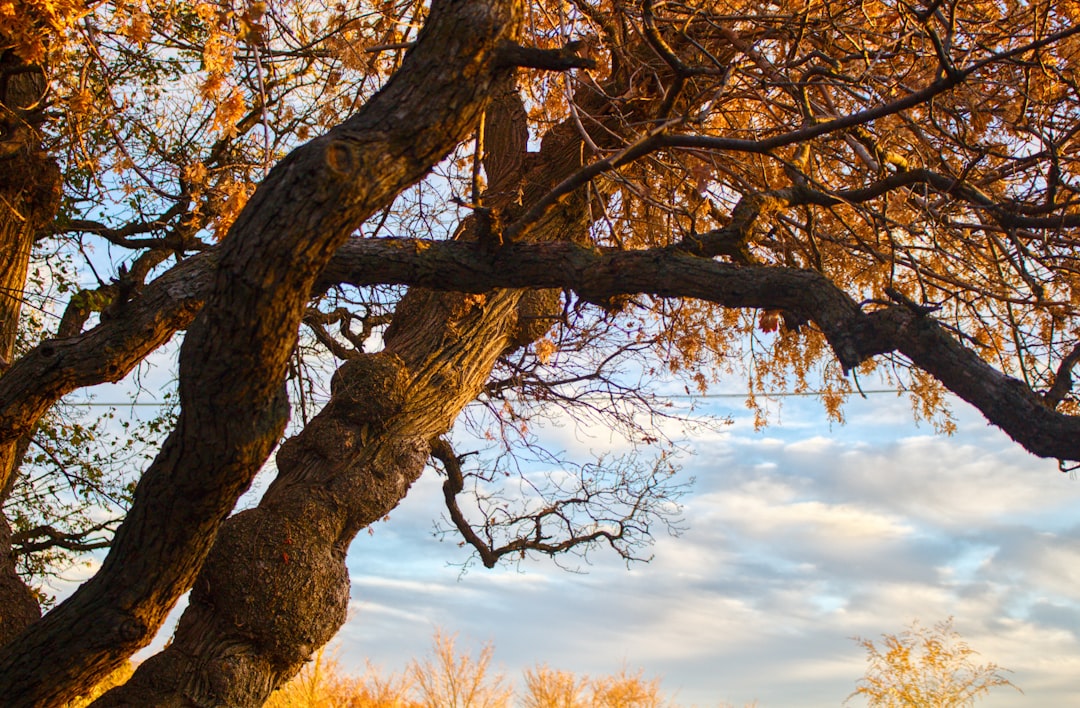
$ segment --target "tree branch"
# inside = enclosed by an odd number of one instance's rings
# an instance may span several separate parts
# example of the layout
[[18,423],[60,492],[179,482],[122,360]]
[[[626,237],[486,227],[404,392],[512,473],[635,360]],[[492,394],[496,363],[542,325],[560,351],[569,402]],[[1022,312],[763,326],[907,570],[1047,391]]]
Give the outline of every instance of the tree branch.
[[729,307],[789,310],[813,322],[822,330],[846,371],[873,356],[896,351],[908,357],[914,364],[935,376],[946,388],[969,402],[1030,452],[1045,457],[1080,461],[1080,419],[1047,409],[1042,398],[1018,380],[1001,373],[959,342],[933,319],[900,304],[864,313],[857,302],[820,274],[811,271],[769,266],[737,266],[683,254],[676,247],[629,252],[595,249],[568,243],[508,244],[494,254],[483,253],[465,243],[446,242],[350,240],[322,277],[363,286],[378,283],[422,285],[427,288],[479,292],[502,287],[568,288],[589,300],[624,294],[646,293],[661,297],[690,297]]
[[13,533],[11,539],[12,551],[18,556],[58,547],[77,552],[85,552],[109,547],[111,543],[110,539],[88,540],[88,537],[119,523],[118,518],[97,524],[78,532],[64,533],[47,524]]
[[520,67],[556,71],[564,71],[576,68],[587,69],[596,69],[596,62],[590,58],[580,56],[576,53],[581,47],[580,43],[572,42],[561,48],[555,49],[544,49],[522,46],[512,42],[507,42],[498,48],[496,58],[496,64],[501,67]]
[[[977,408],[1030,452],[1047,457],[1080,461],[1080,420],[1049,410],[1044,399],[1018,381],[992,368],[928,317],[917,317],[903,305],[864,314],[855,301],[819,274],[795,269],[760,266],[733,266],[679,252],[686,246],[630,252],[605,251],[566,243],[510,244],[493,253],[483,253],[468,243],[397,239],[353,239],[340,249],[320,278],[316,292],[338,283],[415,285],[437,290],[479,293],[498,288],[572,288],[588,300],[641,292],[666,297],[693,297],[725,306],[791,310],[806,316],[824,330],[842,364],[848,369],[877,354],[900,350],[922,369],[943,374],[938,380]],[[145,354],[188,323],[202,305],[216,249],[187,260],[145,287],[140,298],[129,303],[125,319],[103,323],[79,337],[45,342],[14,363],[0,381],[0,441],[11,440],[26,430],[25,422],[42,413],[62,395],[79,387],[122,378]]]
[[[396,239],[352,239],[339,250],[321,277],[316,292],[338,283],[415,285],[437,290],[479,293],[496,288],[568,288],[589,299],[636,293],[704,299],[723,306],[790,310],[812,319],[828,337],[841,363],[849,370],[871,356],[897,350],[940,379],[947,388],[965,399],[1032,453],[1046,457],[1080,461],[1080,420],[1048,409],[1044,398],[990,366],[928,317],[919,317],[901,305],[864,314],[854,300],[817,273],[789,268],[729,265],[680,252],[684,246],[629,252],[606,251],[566,243],[510,244],[493,253],[479,252],[471,243]],[[124,320],[106,322],[78,337],[45,342],[14,363],[0,381],[0,441],[10,440],[26,430],[25,421],[44,412],[59,397],[75,388],[121,378],[143,356],[189,322],[202,303],[217,250],[193,257],[146,286],[140,298],[129,303]]]
[[445,439],[437,438],[431,442],[431,454],[443,464],[448,479],[443,484],[444,500],[454,528],[477,553],[485,567],[492,568],[503,558],[538,553],[553,557],[572,551],[585,554],[599,542],[608,545],[627,561],[648,561],[647,557],[637,556],[637,549],[652,542],[652,522],[661,521],[672,531],[678,531],[672,519],[679,511],[668,505],[680,496],[680,488],[669,483],[673,469],[662,459],[649,471],[631,460],[621,459],[588,465],[577,474],[568,475],[565,484],[549,480],[541,486],[528,482],[541,503],[515,505],[504,497],[496,497],[500,502],[482,509],[484,540],[465,517],[456,499],[465,487],[460,458]]
[[464,482],[460,459],[456,454],[448,441],[443,438],[437,438],[431,441],[431,455],[442,463],[448,477],[443,486],[444,501],[454,525],[467,543],[475,549],[485,567],[492,568],[497,564],[500,555],[495,551],[477,535],[457,504],[457,495],[464,490]]
[[1051,388],[1043,394],[1044,401],[1051,409],[1055,409],[1065,397],[1071,392],[1073,384],[1072,370],[1080,359],[1080,344],[1077,344],[1062,360],[1059,366]]
[[435,1],[416,45],[384,88],[351,119],[288,155],[255,191],[219,248],[216,267],[208,276],[207,305],[189,330],[180,354],[180,418],[156,459],[141,477],[132,506],[99,573],[40,621],[0,650],[0,695],[17,698],[13,706],[52,704],[72,698],[115,668],[132,652],[148,643],[178,597],[188,589],[212,545],[220,525],[280,438],[289,407],[283,389],[287,364],[314,280],[340,245],[370,215],[424,175],[474,128],[493,85],[503,72],[495,67],[496,47],[519,31],[520,7],[511,0]]

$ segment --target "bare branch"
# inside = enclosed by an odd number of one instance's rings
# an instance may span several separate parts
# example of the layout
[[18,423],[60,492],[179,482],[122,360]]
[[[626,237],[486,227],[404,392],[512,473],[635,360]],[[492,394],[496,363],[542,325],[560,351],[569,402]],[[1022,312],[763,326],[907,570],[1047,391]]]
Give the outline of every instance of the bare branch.
[[120,519],[112,519],[75,532],[62,533],[50,525],[43,525],[15,532],[11,538],[12,550],[18,556],[42,551],[57,547],[76,552],[84,552],[110,547],[111,538],[94,538],[90,537],[107,529],[111,530],[120,523]]
[[[648,470],[633,459],[600,460],[595,464],[563,473],[552,472],[539,481],[521,478],[520,491],[501,491],[506,476],[497,473],[487,476],[478,473],[464,474],[461,467],[462,459],[443,438],[432,442],[432,455],[442,463],[448,477],[443,486],[444,498],[453,526],[466,542],[475,549],[485,567],[492,568],[504,557],[522,558],[531,553],[555,557],[571,552],[585,555],[597,544],[607,545],[627,561],[648,561],[648,557],[639,555],[639,549],[651,543],[653,524],[660,522],[671,533],[677,532],[678,499],[682,486],[673,483],[674,469],[664,455]],[[482,519],[479,534],[458,506],[458,497],[464,489],[466,475],[494,491],[476,493]]]
[[1072,370],[1080,359],[1080,344],[1078,344],[1062,359],[1050,389],[1043,394],[1043,399],[1048,407],[1055,409],[1067,395],[1071,394],[1073,382]]

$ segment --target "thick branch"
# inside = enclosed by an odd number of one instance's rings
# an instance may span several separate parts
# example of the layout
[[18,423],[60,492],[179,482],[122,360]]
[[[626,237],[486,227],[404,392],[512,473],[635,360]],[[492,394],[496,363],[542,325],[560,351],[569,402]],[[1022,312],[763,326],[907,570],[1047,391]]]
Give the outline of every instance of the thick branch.
[[64,533],[48,525],[41,525],[12,534],[11,543],[16,557],[57,547],[72,551],[83,552],[109,547],[111,541],[107,538],[91,538],[91,536],[116,525],[117,520],[110,520],[76,532]]
[[[659,296],[702,298],[725,306],[796,310],[803,313],[815,302],[802,293],[815,293],[827,303],[813,318],[833,340],[843,363],[850,368],[871,355],[900,349],[896,339],[906,325],[895,318],[882,330],[883,313],[861,314],[855,302],[819,275],[791,269],[731,266],[664,249],[626,253],[606,252],[569,244],[514,244],[487,255],[466,243],[395,239],[350,240],[333,259],[315,289],[334,283],[419,285],[433,289],[480,293],[499,287],[572,288],[591,298],[648,291]],[[145,288],[140,299],[129,304],[126,320],[105,323],[79,337],[45,343],[17,362],[0,381],[0,439],[10,439],[21,432],[28,410],[43,411],[62,394],[81,386],[119,378],[151,349],[185,324],[200,306],[208,277],[206,269],[215,251],[191,259]],[[942,380],[947,387],[968,400],[1029,450],[1041,456],[1075,460],[1080,451],[1067,441],[1077,439],[1075,418],[1050,412],[1045,434],[1032,436],[1031,425],[1021,425],[1027,410],[1040,419],[1048,410],[1027,387],[1014,412],[988,413],[1016,395],[991,396],[988,392],[1008,390],[1020,383],[999,373],[962,346],[965,368],[989,377],[974,389],[985,389],[986,395],[960,392],[968,387]],[[149,331],[149,325],[167,328],[165,334]]]
[[186,337],[180,360],[181,417],[159,455],[140,481],[132,507],[100,572],[49,615],[0,650],[0,695],[18,698],[13,706],[51,704],[70,698],[120,664],[130,653],[148,642],[179,595],[190,587],[222,521],[280,437],[288,410],[282,383],[312,282],[344,239],[378,208],[420,178],[473,128],[497,74],[493,67],[496,46],[516,33],[518,5],[508,0],[435,3],[415,49],[407,55],[400,71],[358,114],[339,127],[288,155],[257,189],[223,243],[204,309]]
[[579,47],[574,43],[558,49],[545,49],[522,46],[508,41],[498,49],[496,62],[500,65],[506,67],[521,67],[557,71],[564,71],[576,68],[589,69],[596,69],[596,62],[589,58],[580,56],[576,53]]
[[[818,274],[793,269],[731,266],[664,249],[634,252],[606,252],[569,244],[514,244],[487,255],[466,243],[371,239],[349,241],[333,259],[317,288],[334,283],[419,285],[433,289],[480,293],[499,287],[572,288],[591,298],[641,292],[662,296],[702,298],[727,306],[793,310],[809,315],[830,337],[841,361],[849,368],[875,354],[900,350],[900,335],[911,337],[913,316],[899,307],[865,315],[854,301]],[[126,320],[106,323],[79,337],[46,343],[16,363],[0,381],[0,439],[8,439],[20,433],[28,410],[43,411],[64,393],[80,386],[119,378],[155,344],[168,338],[148,326],[167,327],[166,336],[185,324],[200,306],[208,276],[204,268],[213,261],[214,251],[193,258],[146,287],[139,299],[129,304]],[[958,343],[959,350],[940,354],[964,362],[955,372],[958,380],[941,382],[970,402],[1032,453],[1048,457],[1077,460],[1080,449],[1069,441],[1079,439],[1077,419],[1047,410],[1035,393],[994,369]],[[915,364],[936,368],[934,347],[923,348]],[[939,342],[930,332],[921,332],[923,342]],[[1034,420],[1041,420],[1045,433],[1037,434]],[[956,342],[942,329],[940,337]],[[940,331],[928,318],[924,325]]]
[[[186,328],[201,306],[217,252],[213,251],[191,257],[145,287],[137,301],[130,302],[124,317],[104,322],[83,336],[47,341],[16,362],[7,375],[0,379],[0,443],[25,433],[37,418],[61,396],[77,388],[121,379],[147,354],[168,340],[177,329]],[[948,176],[921,169],[897,173],[862,188],[830,193],[798,185],[745,196],[734,209],[729,225],[691,237],[676,247],[702,257],[725,255],[745,264],[744,250],[755,223],[767,215],[799,205],[831,206],[842,203],[862,203],[892,190],[921,184],[987,209],[1004,226],[1029,219],[992,205],[989,198],[971,187]],[[555,205],[565,190],[555,189],[541,203],[544,208],[530,210],[517,224],[534,224],[541,214]],[[569,177],[576,187],[610,165],[613,160],[601,161]],[[1060,226],[1080,221],[1079,216],[1044,217],[1042,221]],[[373,241],[374,247],[398,255],[400,251],[388,242]],[[341,269],[333,265],[322,289],[334,281],[333,273]],[[350,246],[341,255],[345,258],[358,247]],[[439,259],[435,253],[424,258]]]
[[589,300],[622,294],[647,293],[661,297],[688,297],[710,301],[726,307],[746,307],[794,311],[819,325],[846,370],[877,354],[898,351],[940,380],[944,386],[979,409],[988,419],[1037,456],[1073,460],[1080,459],[1080,419],[1050,410],[1036,393],[1017,380],[1002,374],[960,343],[930,317],[919,316],[900,304],[865,314],[853,299],[817,272],[777,267],[735,266],[679,253],[676,249],[656,249],[634,252],[606,251],[565,243],[507,245],[491,256],[462,243],[400,240],[382,242],[354,240],[341,250],[323,278],[362,285],[389,283],[417,285],[435,289],[481,292],[494,288],[571,288]]

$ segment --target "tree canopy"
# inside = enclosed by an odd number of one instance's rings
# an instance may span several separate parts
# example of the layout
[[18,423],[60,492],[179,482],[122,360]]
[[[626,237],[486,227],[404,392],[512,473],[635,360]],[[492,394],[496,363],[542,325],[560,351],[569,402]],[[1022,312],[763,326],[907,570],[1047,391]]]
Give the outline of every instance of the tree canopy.
[[[192,593],[172,643],[94,705],[261,705],[344,621],[349,589],[344,556],[356,533],[388,514],[429,464],[443,474],[448,523],[488,566],[515,557],[608,549],[636,559],[656,526],[671,522],[676,494],[668,460],[598,459],[528,489],[505,481],[512,463],[467,462],[446,436],[459,417],[470,419],[511,457],[530,447],[529,420],[558,412],[609,424],[644,446],[663,446],[653,421],[670,414],[651,386],[672,377],[701,392],[728,375],[747,381],[748,401],[773,388],[821,391],[825,415],[841,418],[843,400],[874,376],[908,390],[918,411],[948,430],[947,391],[966,401],[1026,449],[1068,467],[1080,460],[1080,425],[1071,372],[1080,356],[1078,6],[1070,2],[606,0],[101,1],[19,0],[0,7],[0,354],[0,484],[5,500],[0,545],[0,693],[16,705],[54,705],[79,694],[148,643],[180,595]],[[72,419],[57,402],[79,389],[123,378],[181,331],[175,411],[130,435],[147,457],[85,451],[97,423]],[[109,552],[96,576],[42,617],[32,585],[52,554],[106,546]],[[276,475],[256,507],[234,514],[235,503],[273,452]],[[78,497],[70,514],[43,501],[67,484]],[[124,509],[116,524],[86,510],[105,501]]]

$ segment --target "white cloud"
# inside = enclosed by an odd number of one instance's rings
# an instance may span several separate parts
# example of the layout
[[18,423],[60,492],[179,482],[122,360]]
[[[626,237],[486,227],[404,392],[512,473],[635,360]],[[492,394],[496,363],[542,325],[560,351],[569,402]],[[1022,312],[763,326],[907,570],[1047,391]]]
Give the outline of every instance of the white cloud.
[[1033,551],[1033,556],[1025,574],[1029,582],[1046,594],[1064,596],[1080,601],[1080,539],[1062,538],[1054,534],[1045,534],[1042,539],[1044,543]]
[[350,579],[355,592],[364,593],[374,592],[400,594],[405,593],[412,595],[435,595],[445,592],[445,586],[441,583],[429,581],[425,582],[396,578],[391,578],[363,575],[352,575]]
[[[928,624],[948,616],[984,658],[1013,669],[1029,705],[1070,705],[1080,701],[1074,678],[1080,666],[1080,570],[1080,528],[1072,521],[1080,487],[967,414],[960,414],[961,432],[954,438],[934,437],[912,426],[906,402],[878,398],[849,406],[849,426],[829,426],[808,402],[784,406],[784,425],[753,434],[744,416],[734,427],[702,434],[685,466],[699,480],[684,509],[689,529],[681,538],[658,538],[655,562],[627,570],[612,554],[594,556],[587,575],[566,574],[541,561],[496,571],[472,570],[463,577],[445,561],[463,561],[465,550],[430,538],[430,520],[439,513],[438,479],[423,480],[390,521],[350,556],[350,566],[367,577],[353,590],[361,610],[343,633],[343,652],[354,658],[366,653],[394,667],[426,652],[433,626],[496,644],[496,658],[511,671],[540,662],[587,673],[615,672],[622,661],[665,676],[664,685],[685,705],[760,700],[761,706],[836,706],[851,692],[864,667],[862,653],[850,638],[900,632],[915,617]],[[1002,694],[984,705],[1014,705],[1017,694]],[[601,452],[594,436],[577,448]],[[571,431],[562,431],[557,443],[577,441]]]

